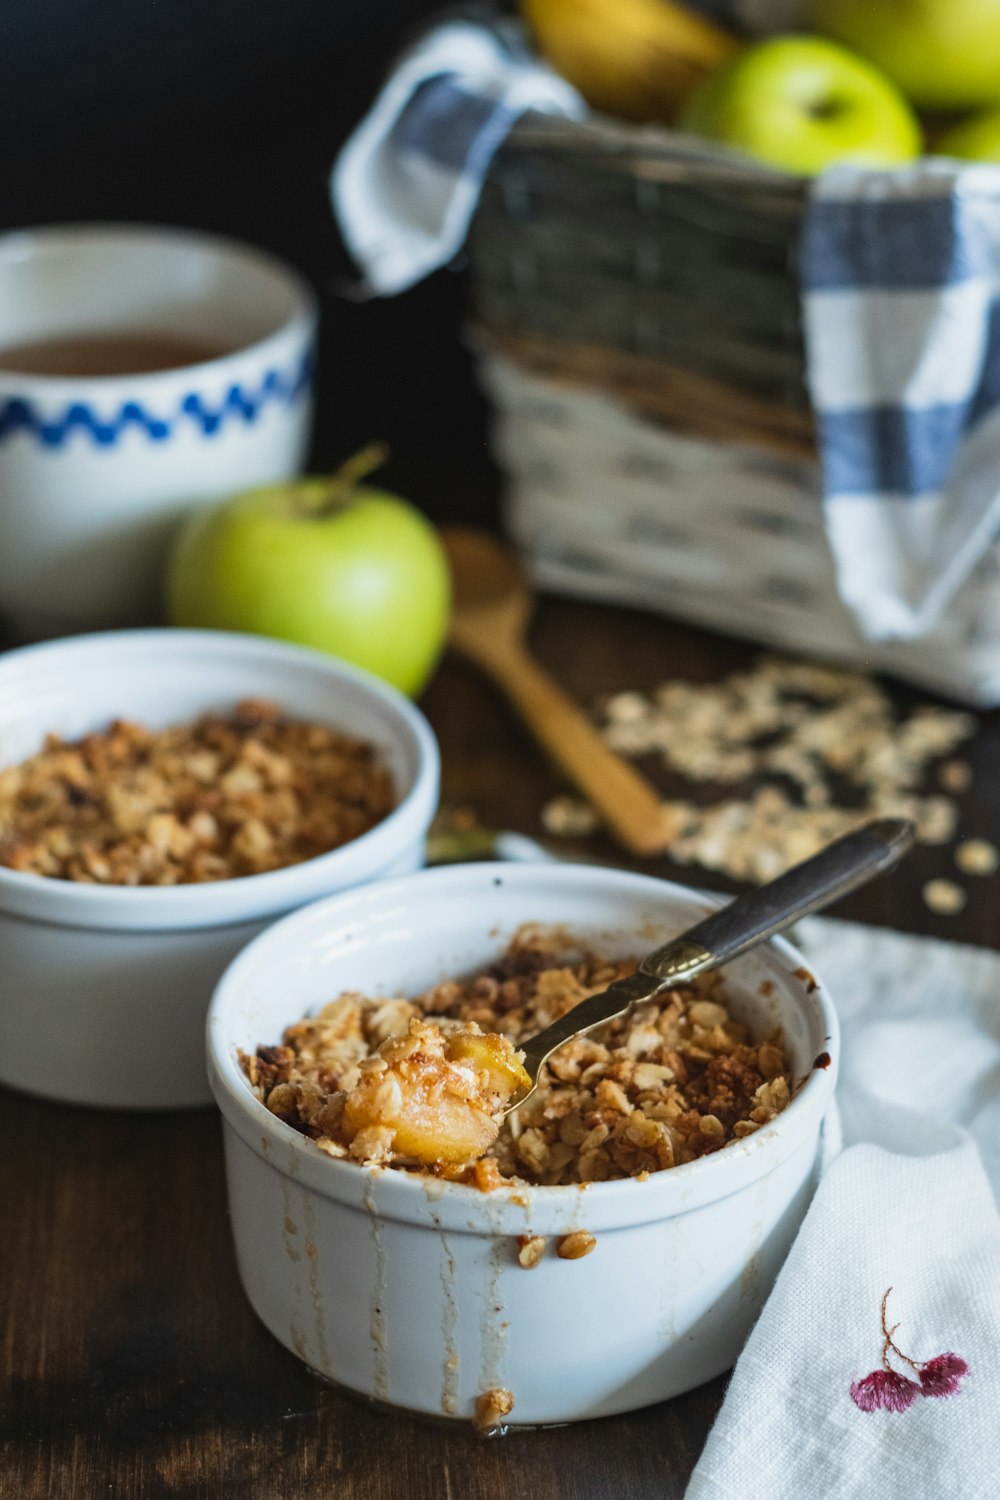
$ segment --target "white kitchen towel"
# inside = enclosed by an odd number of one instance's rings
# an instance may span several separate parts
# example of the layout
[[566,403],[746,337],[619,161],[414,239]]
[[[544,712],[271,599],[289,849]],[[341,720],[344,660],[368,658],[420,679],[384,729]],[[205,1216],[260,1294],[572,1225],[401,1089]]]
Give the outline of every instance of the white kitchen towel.
[[[1000,1461],[994,1436],[1000,1401],[1000,1224],[994,1195],[1000,1187],[1000,954],[814,918],[803,926],[806,949],[838,1001],[843,1029],[839,1102],[846,1148],[825,1174],[790,1256],[736,1367],[727,1395],[687,1491],[687,1500],[994,1500],[1000,1493]],[[851,1390],[883,1367],[882,1299],[890,1287],[886,1310],[895,1345],[919,1367],[946,1354],[958,1357],[969,1373],[943,1377],[950,1394],[914,1394],[921,1373],[890,1349],[887,1363],[910,1383],[905,1410],[861,1409]],[[934,1364],[923,1378],[934,1385]]]
[[378,294],[398,293],[454,259],[463,245],[489,165],[517,118],[529,108],[576,118],[587,111],[576,91],[532,54],[517,23],[496,21],[488,25],[453,20],[431,30],[397,61],[391,76],[338,157],[330,180],[334,207],[345,242],[364,271],[368,289]]

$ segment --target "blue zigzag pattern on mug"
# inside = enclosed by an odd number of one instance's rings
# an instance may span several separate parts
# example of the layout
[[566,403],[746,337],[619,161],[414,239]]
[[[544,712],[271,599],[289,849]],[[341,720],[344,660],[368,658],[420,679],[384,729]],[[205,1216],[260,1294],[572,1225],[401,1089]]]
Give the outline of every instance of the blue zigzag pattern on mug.
[[101,418],[88,403],[72,402],[58,417],[43,416],[34,402],[18,395],[0,400],[0,442],[19,432],[33,433],[45,448],[60,449],[77,430],[101,447],[112,447],[123,433],[133,427],[144,431],[152,442],[166,441],[181,422],[192,422],[206,438],[214,436],[229,420],[236,419],[252,426],[263,408],[273,402],[293,403],[310,387],[315,359],[310,349],[290,373],[269,369],[256,390],[248,390],[234,382],[220,399],[210,400],[196,391],[183,396],[172,418],[154,414],[136,401],[126,401],[111,418]]

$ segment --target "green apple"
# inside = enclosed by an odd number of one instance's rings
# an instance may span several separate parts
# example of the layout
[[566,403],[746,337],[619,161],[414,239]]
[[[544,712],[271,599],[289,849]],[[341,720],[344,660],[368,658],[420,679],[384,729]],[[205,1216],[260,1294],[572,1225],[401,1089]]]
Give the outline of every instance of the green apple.
[[893,84],[869,64],[834,43],[815,37],[781,36],[750,46],[704,82],[689,103],[681,119],[682,128],[732,146],[770,164],[795,173],[811,175],[839,162],[885,168],[911,161],[921,152],[921,133],[914,114]]
[[934,144],[934,155],[972,160],[1000,163],[1000,109],[994,109],[972,117],[951,129]]
[[409,503],[393,494],[355,484],[357,466],[352,464],[331,480],[311,477],[242,493],[216,506],[195,512],[181,528],[168,562],[166,585],[168,614],[173,625],[259,633],[320,649],[368,670],[413,696],[424,686],[443,648],[450,613],[450,573],[441,541],[431,524]]
[[884,71],[919,108],[949,110],[972,109],[1000,101],[1000,0],[809,0],[808,19],[816,29],[850,47]]

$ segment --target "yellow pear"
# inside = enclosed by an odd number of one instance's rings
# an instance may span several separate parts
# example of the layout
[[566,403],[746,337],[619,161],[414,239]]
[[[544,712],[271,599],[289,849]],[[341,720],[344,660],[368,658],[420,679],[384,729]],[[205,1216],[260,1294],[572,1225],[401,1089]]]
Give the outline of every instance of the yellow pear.
[[594,109],[637,122],[672,122],[695,87],[713,70],[738,52],[740,43],[722,28],[670,0],[521,0],[521,11],[546,61],[575,87]]

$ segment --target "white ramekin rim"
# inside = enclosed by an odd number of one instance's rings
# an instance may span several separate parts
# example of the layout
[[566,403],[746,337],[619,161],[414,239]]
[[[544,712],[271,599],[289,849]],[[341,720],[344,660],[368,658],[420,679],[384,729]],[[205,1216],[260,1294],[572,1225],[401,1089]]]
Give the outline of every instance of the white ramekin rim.
[[47,225],[0,232],[0,271],[6,258],[64,244],[89,245],[100,249],[133,248],[143,242],[191,247],[223,257],[250,262],[282,284],[290,296],[291,308],[287,316],[267,334],[236,346],[227,353],[174,369],[122,376],[114,374],[73,377],[19,372],[0,368],[0,379],[5,384],[15,384],[40,395],[64,400],[85,385],[110,394],[120,387],[132,389],[140,385],[150,396],[178,385],[188,386],[192,378],[203,380],[223,379],[236,361],[264,364],[287,351],[289,344],[306,346],[314,340],[319,318],[318,295],[308,280],[298,269],[266,249],[233,237],[204,230],[149,222],[94,221]]
[[[449,886],[479,875],[515,884],[540,879],[569,890],[604,888],[706,908],[725,903],[676,883],[623,870],[589,865],[497,862],[430,869],[329,896],[280,920],[246,946],[220,979],[209,1008],[206,1027],[209,1081],[224,1120],[262,1161],[320,1195],[370,1211],[374,1202],[381,1217],[460,1232],[489,1233],[554,1232],[584,1223],[592,1231],[670,1218],[735,1193],[764,1177],[807,1141],[816,1139],[833,1096],[839,1061],[839,1022],[825,985],[809,966],[809,1001],[821,1014],[827,1065],[813,1067],[786,1109],[767,1126],[722,1151],[646,1178],[553,1187],[516,1184],[485,1194],[476,1188],[379,1167],[365,1167],[325,1155],[312,1141],[269,1112],[253,1095],[225,1033],[225,1011],[266,947],[295,943],[313,927],[383,901],[392,904],[418,888],[445,901]],[[778,936],[767,944],[792,979],[807,961],[791,943]]]
[[423,713],[397,690],[366,671],[317,650],[248,634],[221,631],[154,628],[93,633],[20,647],[0,657],[0,694],[22,674],[103,653],[109,661],[134,653],[171,658],[191,657],[193,669],[208,650],[270,667],[307,665],[332,682],[349,683],[381,708],[395,738],[415,758],[416,770],[412,787],[390,814],[372,829],[331,852],[283,869],[229,880],[169,887],[90,885],[0,867],[0,910],[39,921],[97,929],[142,931],[220,926],[254,920],[298,907],[340,885],[356,884],[391,866],[396,856],[424,837],[436,810],[440,780],[440,754],[435,736]]

